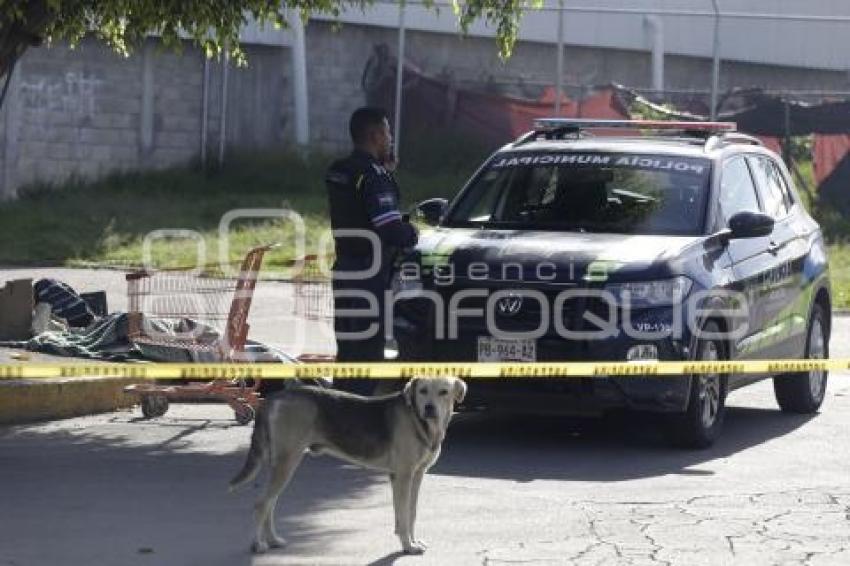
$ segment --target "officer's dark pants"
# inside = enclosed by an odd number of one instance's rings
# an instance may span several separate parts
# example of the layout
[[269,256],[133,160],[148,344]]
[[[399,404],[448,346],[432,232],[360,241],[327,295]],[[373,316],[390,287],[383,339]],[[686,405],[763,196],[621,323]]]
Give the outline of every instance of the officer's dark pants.
[[[383,321],[384,305],[383,295],[386,288],[381,280],[341,281],[335,279],[333,283],[335,316],[334,320],[337,348],[337,362],[379,362],[384,361],[385,338]],[[365,379],[339,379],[335,381],[335,388],[367,396],[373,392],[377,383],[373,380]],[[366,291],[373,294],[377,300],[378,311],[376,316],[363,317],[359,316],[343,316],[343,311],[355,309],[364,313],[369,310],[370,304],[368,300],[362,297],[344,297],[338,292],[346,290]],[[368,338],[354,338],[343,336],[346,334],[367,332],[370,328],[374,329]]]

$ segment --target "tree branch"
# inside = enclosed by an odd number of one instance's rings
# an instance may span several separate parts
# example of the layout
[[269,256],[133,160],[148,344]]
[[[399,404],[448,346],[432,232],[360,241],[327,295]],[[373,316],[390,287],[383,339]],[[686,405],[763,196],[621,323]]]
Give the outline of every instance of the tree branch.
[[23,13],[18,17],[11,7],[4,6],[4,13],[0,17],[0,78],[11,72],[15,62],[29,46],[39,46],[43,40],[43,34],[51,21],[51,12],[47,4],[47,0],[29,0],[18,4]]

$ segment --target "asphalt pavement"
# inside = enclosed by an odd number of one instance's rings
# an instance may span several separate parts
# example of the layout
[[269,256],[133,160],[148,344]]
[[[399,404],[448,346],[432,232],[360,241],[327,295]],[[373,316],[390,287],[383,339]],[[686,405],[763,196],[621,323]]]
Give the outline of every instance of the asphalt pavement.
[[[476,414],[457,416],[450,429],[442,456],[423,483],[417,532],[430,546],[422,557],[403,556],[394,534],[390,489],[386,477],[323,457],[307,458],[279,502],[277,526],[290,545],[257,558],[248,553],[253,526],[252,507],[263,481],[236,494],[227,494],[227,483],[243,462],[252,429],[236,425],[228,408],[217,405],[174,405],[160,420],[144,421],[138,409],[26,426],[0,427],[0,566],[379,564],[617,564],[745,564],[848,565],[850,556],[850,373],[832,375],[822,412],[814,416],[789,416],[778,411],[768,381],[731,394],[725,430],[715,447],[702,451],[680,451],[667,446],[661,423],[646,415],[619,415],[593,420]],[[850,356],[850,318],[837,317],[832,342],[833,356]],[[261,338],[278,336],[282,328],[263,307],[254,313]],[[254,305],[274,305],[273,293]],[[107,271],[101,282],[121,276]]]
[[323,457],[306,459],[279,503],[277,526],[290,545],[260,557],[251,557],[252,507],[262,482],[234,495],[226,492],[227,483],[242,464],[251,431],[234,423],[230,409],[216,405],[174,405],[164,418],[144,422],[138,409],[27,426],[0,428],[0,563],[4,566],[378,564],[682,564],[808,564],[850,564],[850,434],[850,374],[834,375],[822,413],[814,417],[788,416],[777,411],[768,382],[733,394],[723,436],[715,447],[701,452],[669,449],[658,423],[651,418],[622,416],[599,420],[508,416],[462,415],[452,424],[441,458],[423,483],[417,533],[430,544],[424,557],[401,556],[394,536],[390,490],[386,477]]

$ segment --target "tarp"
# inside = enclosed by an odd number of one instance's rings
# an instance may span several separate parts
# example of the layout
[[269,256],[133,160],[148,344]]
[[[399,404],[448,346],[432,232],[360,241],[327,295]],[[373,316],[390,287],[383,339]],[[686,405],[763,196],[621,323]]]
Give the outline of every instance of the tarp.
[[[815,104],[786,100],[756,91],[731,93],[736,96],[736,103],[743,108],[733,112],[720,113],[719,119],[736,122],[738,130],[758,136],[766,147],[780,154],[783,152],[782,141],[786,136],[814,135],[812,154],[815,180],[818,187],[819,198],[844,213],[850,213],[850,101],[827,101],[820,104]],[[617,93],[630,103],[637,102],[656,112],[664,113],[672,119],[699,120],[706,117],[675,111],[649,101],[630,89],[619,87]]]
[[738,112],[721,114],[721,119],[735,121],[739,130],[754,134],[779,137],[815,134],[839,134],[850,133],[850,102],[826,102],[814,105],[796,101],[786,101],[777,97],[761,95],[750,99],[750,105],[744,110]]
[[[468,133],[475,132],[476,137],[496,145],[506,143],[531,130],[535,119],[554,116],[554,93],[544,93],[544,97],[539,100],[529,100],[467,90],[452,90],[447,86],[431,79],[423,78],[416,89],[405,92],[405,109],[404,118],[407,124],[430,124],[435,116],[443,116],[443,122]],[[609,88],[578,102],[562,96],[561,117],[628,118],[627,114],[616,106],[617,100]]]
[[[411,65],[406,65],[404,71],[403,109],[402,122],[407,136],[416,135],[417,131],[435,128],[452,129],[477,139],[493,147],[504,144],[531,130],[535,119],[554,116],[555,89],[551,87],[545,89],[537,100],[507,96],[493,93],[457,88],[451,81],[426,75]],[[629,118],[626,110],[621,104],[612,87],[604,87],[581,100],[574,100],[562,95],[561,116],[614,119]],[[371,86],[368,95],[370,103],[393,109],[395,98],[395,79],[391,71],[376,73],[382,78]]]
[[765,147],[778,154],[781,155],[783,150],[782,145],[781,139],[776,137],[770,136],[765,136],[757,136],[764,145]]
[[814,176],[819,188],[819,195],[823,202],[831,205],[844,214],[850,213],[850,133],[841,135],[814,135],[813,152],[813,162]]
[[840,135],[818,135],[814,136],[813,149],[813,162],[814,176],[816,181],[819,185],[825,182],[841,161],[845,159],[850,151],[850,134],[842,134]]
[[[738,110],[721,113],[718,119],[737,122],[738,130],[759,137],[767,148],[782,154],[782,141],[785,137],[816,134],[813,155],[816,180],[820,187],[819,191],[844,212],[850,211],[850,101],[831,101],[815,104],[787,100],[755,90],[730,92],[726,99],[734,102]],[[407,136],[429,128],[454,129],[494,147],[507,143],[532,128],[533,119],[553,116],[556,93],[554,87],[547,87],[536,100],[513,97],[487,92],[456,88],[451,79],[429,76],[407,63],[404,68],[403,119]],[[591,90],[592,94],[582,100],[571,99],[561,94],[561,116],[606,119],[629,118],[628,109],[635,101],[645,104],[649,110],[680,120],[703,120],[707,118],[651,102],[633,90],[614,84]],[[364,85],[370,102],[391,109],[395,102],[395,64],[386,46],[376,46],[376,55],[371,58],[364,73]]]

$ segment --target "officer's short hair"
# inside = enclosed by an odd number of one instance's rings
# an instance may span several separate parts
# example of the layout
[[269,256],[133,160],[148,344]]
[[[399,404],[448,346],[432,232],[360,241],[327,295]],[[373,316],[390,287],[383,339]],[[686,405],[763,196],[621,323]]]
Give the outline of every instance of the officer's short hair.
[[349,124],[349,129],[352,141],[356,146],[366,141],[370,130],[374,127],[381,127],[384,121],[387,117],[386,113],[382,108],[376,107],[361,107],[354,111],[351,116]]

